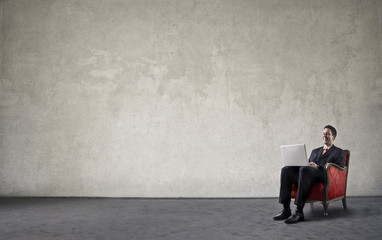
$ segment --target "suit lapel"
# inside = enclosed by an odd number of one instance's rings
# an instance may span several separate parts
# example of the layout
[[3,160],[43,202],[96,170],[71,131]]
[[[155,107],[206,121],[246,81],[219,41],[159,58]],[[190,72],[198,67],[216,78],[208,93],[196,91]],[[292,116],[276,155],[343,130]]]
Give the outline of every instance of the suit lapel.
[[324,148],[323,147],[319,150],[318,154],[319,152],[319,157],[323,156],[322,155],[323,150]]
[[333,144],[332,148],[331,146],[330,149],[325,152],[323,156],[322,154],[324,147],[322,147],[322,149],[320,151],[320,157],[329,155],[334,149],[335,148]]
[[333,153],[335,146],[334,145],[331,147],[330,148],[325,154],[329,155],[329,153],[330,155],[332,151]]

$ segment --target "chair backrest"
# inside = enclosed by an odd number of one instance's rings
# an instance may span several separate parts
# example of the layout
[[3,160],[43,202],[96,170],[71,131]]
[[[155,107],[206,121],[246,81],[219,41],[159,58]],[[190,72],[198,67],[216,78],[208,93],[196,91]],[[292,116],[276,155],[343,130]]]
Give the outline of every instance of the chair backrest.
[[344,165],[345,167],[349,167],[350,153],[350,151],[348,150],[344,150],[345,154],[345,158]]
[[346,174],[345,186],[344,197],[346,197],[347,184],[349,169],[350,153],[350,151],[348,150],[344,150],[345,152],[345,160],[344,165],[347,169]]

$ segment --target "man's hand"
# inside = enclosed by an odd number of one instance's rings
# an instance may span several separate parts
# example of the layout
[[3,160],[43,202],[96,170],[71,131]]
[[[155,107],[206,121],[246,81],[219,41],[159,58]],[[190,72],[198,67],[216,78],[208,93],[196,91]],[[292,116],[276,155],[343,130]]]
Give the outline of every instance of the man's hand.
[[313,162],[309,162],[309,166],[316,168],[318,168],[318,165],[317,164]]

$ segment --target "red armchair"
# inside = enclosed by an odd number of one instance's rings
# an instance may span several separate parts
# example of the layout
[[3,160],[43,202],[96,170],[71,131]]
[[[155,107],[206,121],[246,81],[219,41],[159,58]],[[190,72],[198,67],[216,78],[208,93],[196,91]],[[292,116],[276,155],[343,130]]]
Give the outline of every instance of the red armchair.
[[[324,168],[325,178],[325,183],[317,183],[312,186],[306,202],[313,204],[315,202],[319,201],[323,204],[324,208],[324,216],[328,216],[328,206],[330,202],[337,201],[341,199],[343,204],[343,208],[346,209],[347,208],[346,199],[346,191],[348,172],[349,167],[350,151],[345,149],[345,157],[344,168],[341,167],[333,163],[327,163]],[[293,185],[291,194],[292,198],[296,198],[297,186]]]

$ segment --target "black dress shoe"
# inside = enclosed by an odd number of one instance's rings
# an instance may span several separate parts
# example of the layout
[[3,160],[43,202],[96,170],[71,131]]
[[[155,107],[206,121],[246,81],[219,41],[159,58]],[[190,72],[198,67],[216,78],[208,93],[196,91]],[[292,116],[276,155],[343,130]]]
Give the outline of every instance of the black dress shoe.
[[301,211],[301,213],[296,211],[293,215],[286,219],[285,222],[287,224],[294,224],[304,220],[304,215]]
[[275,220],[284,220],[290,217],[291,215],[291,211],[290,209],[286,210],[285,209],[283,210],[277,215],[272,218]]

